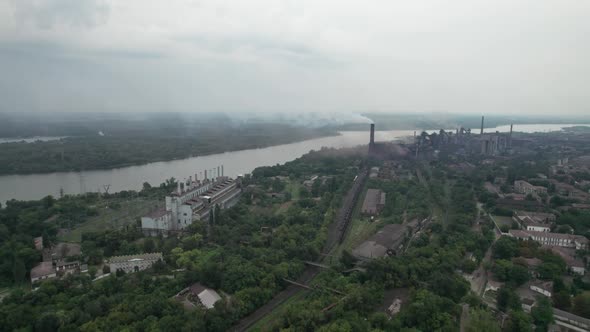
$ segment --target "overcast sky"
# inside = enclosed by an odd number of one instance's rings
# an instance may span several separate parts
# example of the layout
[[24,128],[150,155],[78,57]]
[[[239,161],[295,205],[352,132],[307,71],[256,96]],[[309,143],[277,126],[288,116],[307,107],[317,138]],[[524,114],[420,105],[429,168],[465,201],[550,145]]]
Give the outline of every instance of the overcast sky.
[[285,112],[300,111],[380,111],[527,114],[590,114],[590,1],[546,0],[413,0],[409,1],[235,0],[174,0],[158,1],[134,0],[0,0],[0,111],[140,111],[144,110]]

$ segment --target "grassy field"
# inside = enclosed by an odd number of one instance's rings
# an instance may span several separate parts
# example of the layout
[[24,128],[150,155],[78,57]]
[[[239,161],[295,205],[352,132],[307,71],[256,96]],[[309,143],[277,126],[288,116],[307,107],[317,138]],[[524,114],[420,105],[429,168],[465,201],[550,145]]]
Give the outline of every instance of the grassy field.
[[113,209],[106,206],[99,208],[99,215],[83,223],[76,226],[68,233],[58,238],[59,241],[72,242],[81,242],[82,233],[89,232],[100,231],[111,228],[118,228],[135,223],[136,219],[146,214],[156,206],[161,207],[164,202],[153,199],[131,198],[117,201],[120,205],[117,209]]
[[[367,184],[365,184],[363,191],[354,209],[348,231],[342,243],[334,248],[329,254],[333,256],[332,259],[339,258],[344,250],[352,251],[356,247],[372,235],[375,234],[382,224],[378,218],[371,222],[369,218],[361,216],[361,209],[367,190]],[[329,263],[330,257],[326,257],[324,260],[325,263]]]
[[496,216],[494,215],[493,217],[499,227],[505,226],[504,225],[510,228],[513,222],[511,217],[503,216]]
[[287,180],[286,190],[291,193],[291,196],[292,200],[299,200],[300,198],[300,190],[302,185],[296,180]]

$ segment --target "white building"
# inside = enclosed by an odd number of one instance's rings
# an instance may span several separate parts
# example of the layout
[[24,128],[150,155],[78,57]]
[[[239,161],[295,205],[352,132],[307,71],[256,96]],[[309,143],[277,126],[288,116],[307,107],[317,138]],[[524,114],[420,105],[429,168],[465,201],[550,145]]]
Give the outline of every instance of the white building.
[[553,283],[549,281],[550,282],[532,282],[529,287],[531,290],[548,297],[552,297],[552,291]]
[[141,219],[142,227],[142,231],[147,235],[155,235],[160,234],[167,235],[170,233],[179,232],[191,225],[193,221],[200,220],[207,218],[211,209],[217,205],[221,208],[228,208],[237,202],[237,198],[242,191],[236,181],[225,176],[221,176],[211,179],[206,178],[202,181],[196,180],[196,174],[193,182],[191,176],[187,185],[183,189],[179,183],[177,190],[165,198],[165,208],[154,211]]
[[146,269],[150,267],[155,263],[163,260],[162,253],[149,253],[145,254],[129,255],[121,256],[117,256],[111,257],[108,261],[111,273],[114,273],[119,270],[129,273],[137,272]]
[[533,240],[543,245],[564,247],[573,248],[580,250],[588,248],[588,242],[590,242],[586,237],[578,235],[535,231],[515,230],[510,230],[509,232],[510,236],[523,240]]

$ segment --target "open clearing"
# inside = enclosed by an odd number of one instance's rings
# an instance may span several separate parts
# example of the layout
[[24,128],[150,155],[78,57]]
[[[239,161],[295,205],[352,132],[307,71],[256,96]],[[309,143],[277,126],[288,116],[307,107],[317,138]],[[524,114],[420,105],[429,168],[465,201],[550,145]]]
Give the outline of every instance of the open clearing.
[[154,199],[132,198],[119,201],[120,207],[114,209],[107,207],[103,207],[99,208],[99,215],[91,218],[87,221],[76,226],[69,232],[62,236],[58,237],[58,241],[71,242],[81,242],[82,233],[100,231],[107,229],[121,228],[127,225],[131,225],[135,223],[137,219],[151,211],[156,207],[162,206],[163,202]]

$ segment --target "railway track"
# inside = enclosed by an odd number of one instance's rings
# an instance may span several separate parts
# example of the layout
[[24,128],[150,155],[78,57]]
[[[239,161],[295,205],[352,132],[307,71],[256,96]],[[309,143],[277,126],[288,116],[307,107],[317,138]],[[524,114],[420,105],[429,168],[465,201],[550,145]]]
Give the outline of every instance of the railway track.
[[[345,237],[354,209],[362,191],[365,182],[369,172],[363,168],[355,178],[352,185],[343,201],[343,204],[339,211],[336,219],[328,228],[328,236],[323,251],[324,254],[328,254],[336,245],[342,243]],[[241,320],[229,330],[240,332],[245,331],[291,297],[307,289],[294,285],[290,285],[279,293],[263,306]],[[313,266],[308,266],[296,281],[297,283],[306,285],[320,272],[320,268]]]

